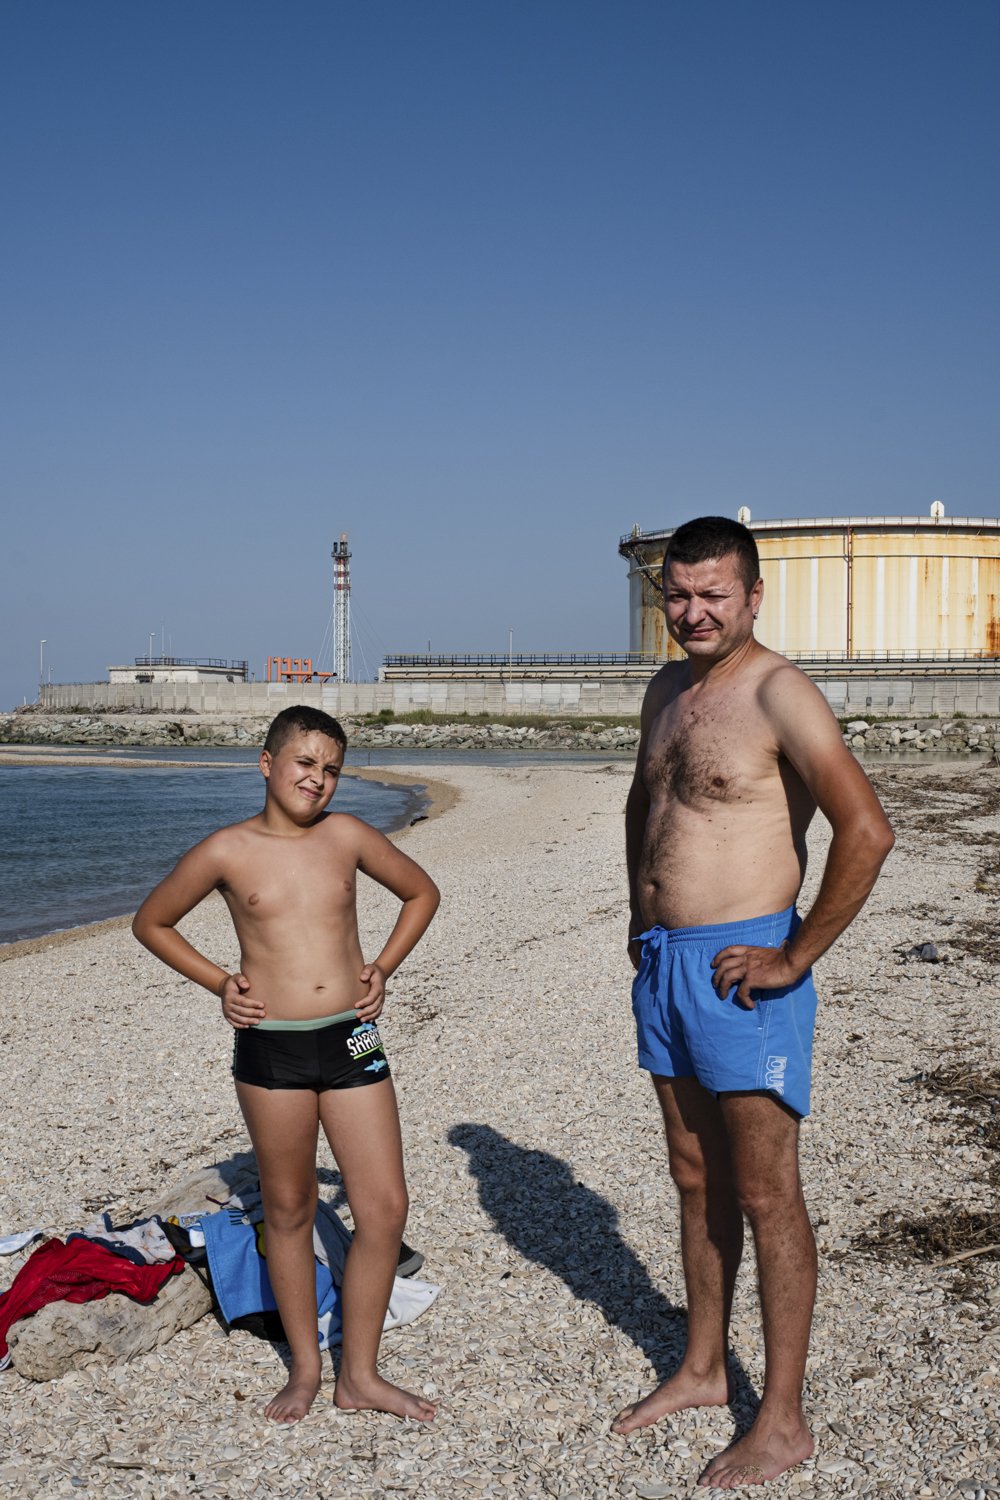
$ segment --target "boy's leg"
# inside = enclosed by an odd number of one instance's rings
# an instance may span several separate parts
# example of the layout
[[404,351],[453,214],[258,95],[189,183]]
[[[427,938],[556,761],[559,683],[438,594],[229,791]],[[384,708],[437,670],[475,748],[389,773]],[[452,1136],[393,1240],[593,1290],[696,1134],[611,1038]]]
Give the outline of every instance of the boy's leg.
[[290,1423],[305,1417],[317,1393],[321,1377],[313,1236],[317,1197],[316,1154],[319,1114],[316,1092],[309,1089],[272,1089],[236,1082],[237,1095],[256,1155],[263,1201],[268,1272],[291,1353],[292,1364],[288,1382],[264,1409],[267,1416],[276,1421]]
[[334,1399],[343,1409],[383,1409],[402,1417],[430,1420],[436,1413],[432,1403],[382,1379],[377,1370],[378,1349],[398,1259],[408,1205],[395,1091],[389,1079],[374,1084],[323,1092],[319,1099],[320,1119],[339,1168],[354,1221],[354,1237],[347,1257],[342,1288],[343,1344],[341,1366]]

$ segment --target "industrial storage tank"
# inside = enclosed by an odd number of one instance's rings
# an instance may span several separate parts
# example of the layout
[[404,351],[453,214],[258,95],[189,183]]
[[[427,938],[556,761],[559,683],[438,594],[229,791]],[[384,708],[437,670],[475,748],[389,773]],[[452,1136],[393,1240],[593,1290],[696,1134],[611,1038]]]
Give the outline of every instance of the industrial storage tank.
[[[755,635],[762,643],[794,659],[822,661],[984,660],[1000,658],[1000,519],[947,517],[937,501],[928,517],[859,517],[753,521],[744,508],[739,517],[753,533],[759,550],[765,590]],[[669,659],[684,655],[666,634],[660,589],[663,555],[673,529],[645,533],[637,527],[620,541],[619,552],[630,564],[630,650]]]

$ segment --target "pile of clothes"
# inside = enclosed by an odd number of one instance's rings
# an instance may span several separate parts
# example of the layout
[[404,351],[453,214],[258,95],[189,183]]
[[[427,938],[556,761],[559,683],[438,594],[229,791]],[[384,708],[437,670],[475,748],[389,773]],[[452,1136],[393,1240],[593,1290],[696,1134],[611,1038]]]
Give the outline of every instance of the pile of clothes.
[[[57,1299],[81,1304],[119,1291],[141,1303],[151,1303],[165,1283],[188,1266],[207,1283],[214,1308],[228,1326],[246,1328],[270,1339],[283,1336],[267,1269],[265,1233],[260,1191],[252,1189],[229,1198],[214,1211],[148,1218],[116,1229],[107,1213],[88,1227],[61,1240],[48,1238],[27,1260],[6,1292],[0,1293],[0,1370],[10,1363],[7,1335],[11,1325]],[[352,1235],[336,1212],[320,1199],[313,1231],[320,1349],[340,1341],[339,1288]],[[412,1277],[424,1258],[404,1245],[384,1325],[386,1329],[413,1321],[434,1302],[440,1288]],[[0,1253],[12,1253],[43,1235],[40,1229],[0,1239]]]

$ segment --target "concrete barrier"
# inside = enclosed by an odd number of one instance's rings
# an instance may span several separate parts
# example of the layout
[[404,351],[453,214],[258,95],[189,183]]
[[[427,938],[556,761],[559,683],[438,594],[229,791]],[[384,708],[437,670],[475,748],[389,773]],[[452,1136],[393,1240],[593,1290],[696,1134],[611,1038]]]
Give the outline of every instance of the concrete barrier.
[[[309,704],[338,716],[373,715],[385,710],[401,715],[424,709],[441,716],[548,714],[573,717],[637,717],[648,679],[617,677],[610,674],[570,680],[549,677],[502,679],[407,679],[373,683],[327,684],[238,683],[218,682],[127,684],[93,683],[44,685],[39,702],[45,712],[195,714],[222,714],[234,717],[272,716],[290,703]],[[810,672],[838,717],[923,717],[963,715],[1000,716],[1000,670],[942,672],[928,675],[825,670]]]

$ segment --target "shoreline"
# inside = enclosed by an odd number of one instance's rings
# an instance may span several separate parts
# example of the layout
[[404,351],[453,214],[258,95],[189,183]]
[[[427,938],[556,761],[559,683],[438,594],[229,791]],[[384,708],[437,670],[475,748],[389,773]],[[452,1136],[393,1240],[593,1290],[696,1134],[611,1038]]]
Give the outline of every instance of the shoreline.
[[80,765],[133,770],[153,768],[234,769],[249,771],[258,770],[253,761],[231,761],[211,760],[207,761],[149,758],[131,758],[118,754],[103,754],[101,747],[90,750],[83,746],[62,746],[49,748],[33,745],[23,747],[4,745],[0,750],[0,766],[57,766],[70,767]]
[[[437,778],[422,778],[415,772],[398,772],[390,768],[354,767],[344,775],[383,784],[423,787],[426,812],[389,831],[387,836],[395,841],[411,832],[414,827],[441,817],[460,803],[462,792],[451,783]],[[135,912],[126,912],[29,937],[0,943],[0,963],[80,941],[91,936],[129,926]],[[932,761],[925,757],[899,756],[891,760],[883,757],[859,757],[867,771],[882,769],[917,779],[932,772],[946,778],[960,776],[966,773],[996,769],[995,763],[964,758],[945,761]],[[100,758],[84,753],[78,757],[48,758],[36,762],[26,757],[21,763],[71,765],[81,763],[118,766],[124,769],[163,768],[220,769],[257,769],[243,762],[213,762],[141,760],[127,763],[111,758]],[[0,752],[0,766],[5,765],[4,755]]]
[[[358,767],[345,772],[345,776],[385,785],[396,785],[423,789],[413,804],[421,809],[414,818],[412,806],[405,821],[387,832],[387,837],[396,840],[424,822],[438,818],[455,806],[461,797],[459,790],[446,782],[385,769]],[[74,943],[105,931],[112,931],[130,925],[135,913],[130,911],[0,944],[0,963]],[[242,762],[134,761],[125,765],[116,758],[100,758],[84,754],[79,757],[26,759],[20,764],[73,765],[80,763],[117,766],[124,769],[169,768],[215,769],[220,768],[257,769]],[[11,763],[0,754],[0,766]]]
[[[638,715],[532,714],[453,718],[416,711],[398,716],[344,715],[343,722],[352,749],[409,754],[422,751],[553,752],[635,752],[639,738]],[[269,722],[266,716],[201,713],[48,711],[36,707],[0,714],[0,747],[54,748],[69,745],[85,749],[142,747],[147,749],[252,748],[264,738]],[[1000,715],[970,716],[962,713],[863,718],[839,717],[844,741],[854,752],[892,759],[899,754],[1000,757]]]

